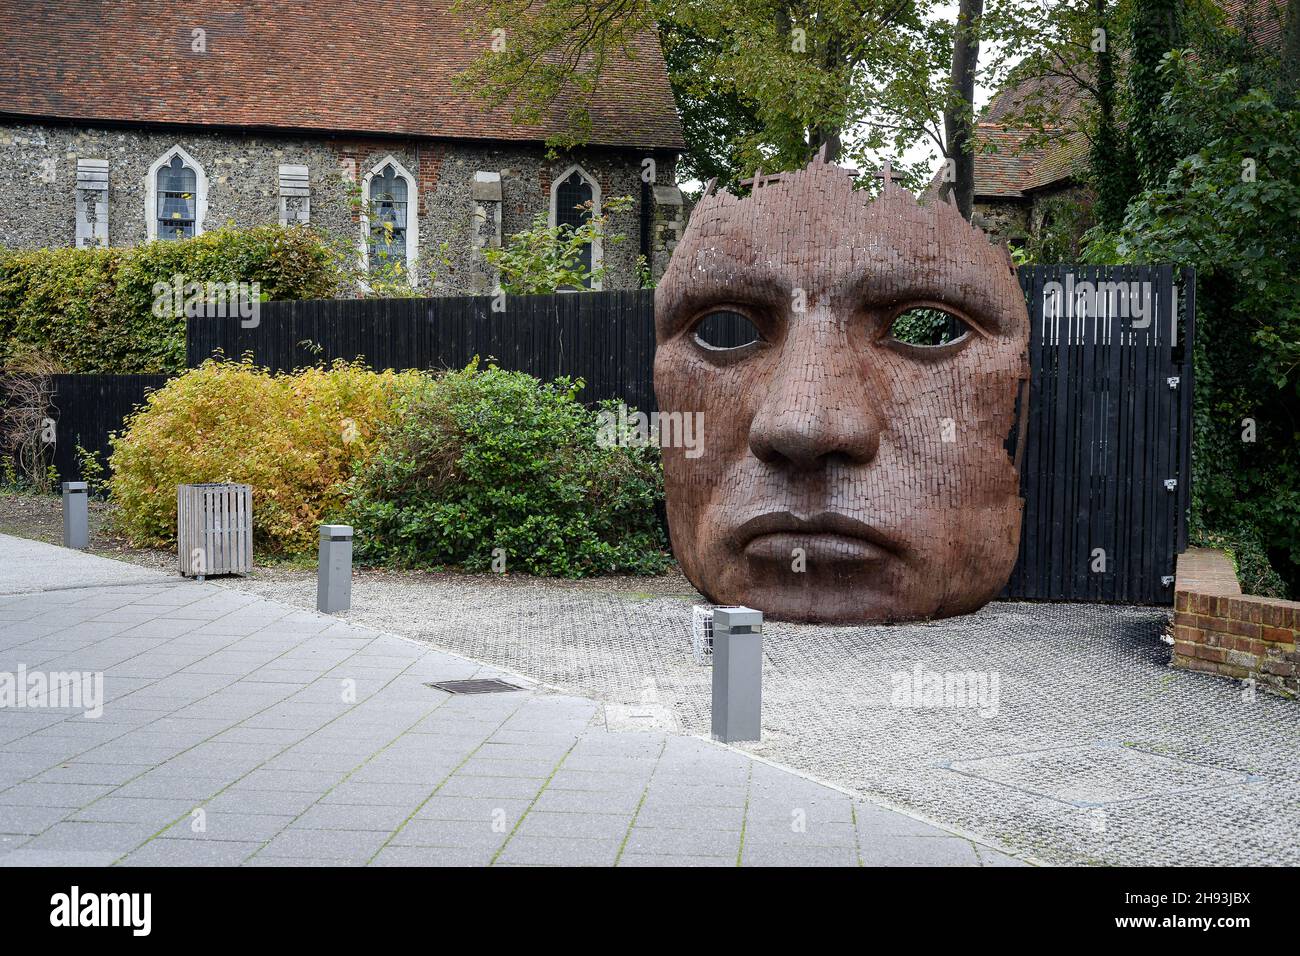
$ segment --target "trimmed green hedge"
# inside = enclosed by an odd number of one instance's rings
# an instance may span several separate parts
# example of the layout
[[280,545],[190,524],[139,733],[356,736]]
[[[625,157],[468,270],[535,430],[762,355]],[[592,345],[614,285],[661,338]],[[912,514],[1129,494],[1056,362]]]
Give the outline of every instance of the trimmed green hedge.
[[260,282],[262,300],[325,298],[335,294],[341,279],[337,261],[319,235],[304,227],[261,226],[249,229],[222,228],[188,240],[152,243],[130,248],[0,251],[0,364],[16,354],[33,350],[42,352],[70,373],[144,373],[177,372],[185,368],[184,318],[153,315],[154,283],[172,283],[174,276],[183,275],[186,282]]

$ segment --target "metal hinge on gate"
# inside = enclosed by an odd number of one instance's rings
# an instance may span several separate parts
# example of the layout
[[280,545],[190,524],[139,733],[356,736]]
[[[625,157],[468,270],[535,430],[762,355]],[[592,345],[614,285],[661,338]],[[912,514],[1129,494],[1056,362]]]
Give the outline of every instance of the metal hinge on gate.
[[1166,587],[1171,586],[1174,582],[1175,578],[1171,575],[1165,575],[1167,576],[1162,576],[1161,581],[1162,586]]
[[1171,389],[1177,389],[1180,384],[1180,376],[1171,376],[1166,379],[1168,387]]
[[1165,488],[1169,491],[1173,491],[1177,486],[1177,478],[1169,478],[1164,481]]

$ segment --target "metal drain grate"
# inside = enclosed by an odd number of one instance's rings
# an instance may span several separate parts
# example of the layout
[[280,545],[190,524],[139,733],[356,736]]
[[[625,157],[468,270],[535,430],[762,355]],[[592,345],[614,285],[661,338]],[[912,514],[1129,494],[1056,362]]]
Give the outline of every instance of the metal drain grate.
[[453,694],[476,694],[497,693],[523,690],[524,688],[496,679],[473,679],[469,680],[456,680],[430,683],[426,686]]

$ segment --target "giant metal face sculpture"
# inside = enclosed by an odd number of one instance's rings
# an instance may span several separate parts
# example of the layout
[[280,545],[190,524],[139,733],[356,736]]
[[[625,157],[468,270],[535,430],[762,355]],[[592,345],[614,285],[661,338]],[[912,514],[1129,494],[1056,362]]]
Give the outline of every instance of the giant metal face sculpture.
[[[668,518],[676,555],[690,581],[715,603],[750,605],[778,619],[847,623],[909,620],[968,612],[982,606],[1005,586],[1017,556],[1021,519],[1018,473],[1008,451],[1027,368],[1028,312],[1008,257],[944,201],[922,206],[889,179],[878,199],[852,189],[850,172],[817,160],[805,170],[758,183],[748,199],[717,192],[701,200],[656,292],[657,349],[654,384],[661,411],[697,415],[703,427],[702,449],[664,448]],[[938,345],[910,344],[897,335],[896,318],[921,308],[944,312],[957,338]]]

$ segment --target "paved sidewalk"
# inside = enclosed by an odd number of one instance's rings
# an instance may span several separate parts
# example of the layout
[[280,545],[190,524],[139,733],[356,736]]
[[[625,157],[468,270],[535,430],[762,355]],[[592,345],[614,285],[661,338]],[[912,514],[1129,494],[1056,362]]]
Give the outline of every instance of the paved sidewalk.
[[36,592],[62,588],[149,582],[170,583],[179,580],[177,576],[36,541],[0,534],[0,595]]
[[[104,713],[93,719],[78,709],[0,708],[0,864],[7,865],[951,865],[1017,865],[1020,861],[975,842],[698,738],[654,732],[610,732],[598,702],[537,687],[501,694],[453,695],[426,686],[435,681],[495,677],[526,685],[521,678],[399,638],[211,584],[136,578],[138,568],[0,535],[0,672],[102,672]],[[47,591],[27,593],[40,566]],[[118,568],[129,584],[104,585]]]

